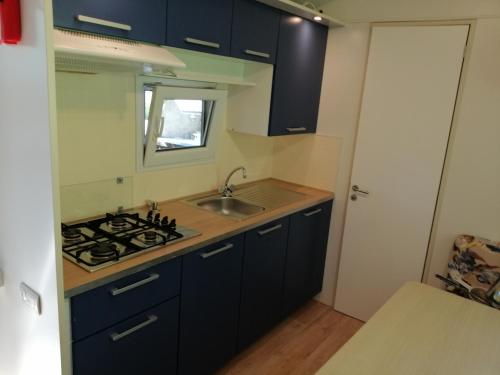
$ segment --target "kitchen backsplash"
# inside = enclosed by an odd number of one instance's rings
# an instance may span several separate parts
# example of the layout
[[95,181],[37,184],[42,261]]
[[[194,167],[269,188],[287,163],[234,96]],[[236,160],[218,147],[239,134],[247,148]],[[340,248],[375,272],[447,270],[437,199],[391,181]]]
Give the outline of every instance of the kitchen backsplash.
[[[99,214],[109,210],[116,210],[117,206],[133,207],[145,204],[146,199],[168,200],[216,188],[232,168],[239,165],[246,165],[248,172],[248,181],[271,177],[273,165],[274,139],[247,135],[226,131],[226,124],[220,124],[215,158],[213,162],[196,165],[182,165],[157,171],[137,172],[135,167],[136,159],[135,139],[136,129],[135,76],[122,74],[107,74],[89,75],[57,72],[57,101],[62,221],[73,220]],[[118,176],[126,176],[125,186],[117,185],[115,181]],[[236,175],[234,182],[241,182]]]

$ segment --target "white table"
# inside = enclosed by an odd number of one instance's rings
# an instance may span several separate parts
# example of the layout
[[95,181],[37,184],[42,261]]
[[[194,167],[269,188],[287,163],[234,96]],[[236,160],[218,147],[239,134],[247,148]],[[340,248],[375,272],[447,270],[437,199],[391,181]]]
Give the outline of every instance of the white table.
[[423,284],[415,283],[407,283],[319,370],[316,375],[426,375],[430,374],[449,375],[500,375],[500,311]]

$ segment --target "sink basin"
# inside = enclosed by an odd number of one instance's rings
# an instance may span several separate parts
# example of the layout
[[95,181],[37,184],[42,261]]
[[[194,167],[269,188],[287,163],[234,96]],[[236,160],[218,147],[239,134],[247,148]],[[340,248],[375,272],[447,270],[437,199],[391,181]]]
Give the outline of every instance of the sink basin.
[[249,203],[243,201],[239,199],[232,197],[226,197],[216,196],[218,197],[207,198],[197,201],[196,205],[202,208],[216,213],[239,218],[245,218],[252,215],[259,213],[265,210],[265,208]]

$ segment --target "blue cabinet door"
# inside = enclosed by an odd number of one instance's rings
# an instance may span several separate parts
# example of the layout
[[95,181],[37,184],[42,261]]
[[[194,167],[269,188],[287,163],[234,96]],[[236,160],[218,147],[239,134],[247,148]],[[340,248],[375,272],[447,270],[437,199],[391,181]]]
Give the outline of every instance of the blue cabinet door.
[[286,217],[245,233],[245,249],[244,254],[240,312],[238,340],[238,349],[242,350],[268,331],[281,319],[281,303],[287,243],[289,217]]
[[269,135],[286,135],[302,133],[314,133],[316,129],[321,90],[325,54],[328,30],[326,26],[285,13],[281,16],[278,47],[278,51],[273,81],[273,87],[270,118]]
[[167,45],[175,47],[189,49],[210,53],[222,55],[229,55],[230,50],[231,27],[233,4],[233,0],[169,0],[168,6],[167,29]]
[[290,218],[290,225],[289,230],[283,293],[283,313],[285,317],[303,304],[308,300],[321,291],[322,285],[332,206],[332,201],[330,201],[292,215]]
[[[167,0],[109,0],[105,1],[99,0],[53,0],[54,26],[66,28],[130,39],[149,42],[156,44],[165,44],[167,5]],[[112,22],[119,25],[101,25],[106,22]]]
[[232,30],[231,51],[231,56],[244,59],[273,64],[275,63],[279,28],[280,12],[273,8],[269,7],[254,0],[235,0],[234,5]]
[[181,298],[179,351],[179,374],[186,375],[196,375],[211,374],[220,367],[235,354],[237,334],[243,249],[243,235],[239,235],[183,256],[183,268]]
[[176,374],[177,366],[177,348],[178,332],[179,298],[175,298],[126,320],[99,333],[77,342],[73,343],[73,375],[135,375],[142,374],[155,375]]

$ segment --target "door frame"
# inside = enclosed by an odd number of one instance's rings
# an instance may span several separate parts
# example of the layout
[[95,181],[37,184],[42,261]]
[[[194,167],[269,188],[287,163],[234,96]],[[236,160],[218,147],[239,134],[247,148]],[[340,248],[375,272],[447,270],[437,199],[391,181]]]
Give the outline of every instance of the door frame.
[[[437,231],[436,220],[441,211],[444,188],[448,174],[449,164],[449,156],[453,149],[453,145],[456,135],[456,131],[457,113],[462,105],[464,88],[471,55],[470,53],[475,34],[477,21],[474,19],[463,19],[461,20],[412,21],[397,21],[375,22],[371,22],[368,38],[369,42],[368,49],[370,48],[372,37],[374,27],[383,26],[383,27],[422,26],[447,26],[468,25],[469,29],[459,81],[455,103],[445,155],[438,192],[426,254],[421,278],[421,282],[428,283],[430,268],[434,251],[435,240]],[[345,192],[345,208],[341,223],[342,227],[337,265],[335,281],[336,287],[334,291],[333,302],[335,306],[336,291],[340,266],[340,262],[344,241],[344,235],[349,197],[351,193],[352,175],[357,144],[362,106],[362,99],[365,89],[367,74],[369,57],[369,50],[365,61],[363,82],[361,90],[361,97],[358,108],[355,133],[353,139],[353,146],[352,157],[350,161],[350,170],[347,188]]]

